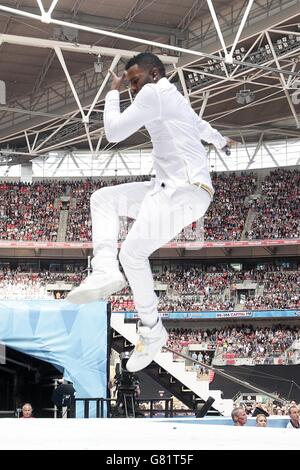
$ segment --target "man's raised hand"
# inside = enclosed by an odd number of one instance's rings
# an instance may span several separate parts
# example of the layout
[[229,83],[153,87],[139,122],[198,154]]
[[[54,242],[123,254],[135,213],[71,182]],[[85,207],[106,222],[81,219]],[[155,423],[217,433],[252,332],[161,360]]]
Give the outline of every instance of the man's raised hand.
[[121,88],[126,78],[126,71],[124,71],[122,75],[120,77],[115,74],[112,70],[109,70],[109,72],[112,78],[111,89],[111,90],[115,90],[119,91]]

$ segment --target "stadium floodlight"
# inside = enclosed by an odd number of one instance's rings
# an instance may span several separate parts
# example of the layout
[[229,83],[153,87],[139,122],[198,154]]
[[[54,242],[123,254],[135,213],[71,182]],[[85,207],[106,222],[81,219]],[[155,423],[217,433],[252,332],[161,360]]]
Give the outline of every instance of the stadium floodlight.
[[255,100],[255,96],[254,92],[248,89],[244,88],[244,89],[239,91],[236,95],[236,99],[237,103],[243,105],[248,104],[254,101]]
[[102,72],[104,68],[104,62],[100,55],[100,53],[97,58],[97,60],[98,61],[94,62],[94,69],[95,73],[102,73]]

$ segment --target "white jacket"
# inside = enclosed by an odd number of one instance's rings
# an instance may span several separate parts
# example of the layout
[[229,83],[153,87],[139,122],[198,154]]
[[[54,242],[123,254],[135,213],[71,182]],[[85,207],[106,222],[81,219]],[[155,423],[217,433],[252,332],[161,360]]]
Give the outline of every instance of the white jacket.
[[133,103],[121,114],[120,109],[120,96],[119,91],[115,90],[108,92],[105,103],[104,116],[104,126],[107,139],[111,142],[119,142],[127,138],[144,126],[150,134],[153,147],[153,167],[155,170],[157,183],[164,182],[167,187],[176,188],[187,184],[200,183],[212,187],[206,152],[201,140],[211,143],[218,149],[223,148],[227,142],[225,138],[207,122],[199,117],[193,110],[188,102],[177,89],[164,76],[157,83],[146,84],[138,93]]

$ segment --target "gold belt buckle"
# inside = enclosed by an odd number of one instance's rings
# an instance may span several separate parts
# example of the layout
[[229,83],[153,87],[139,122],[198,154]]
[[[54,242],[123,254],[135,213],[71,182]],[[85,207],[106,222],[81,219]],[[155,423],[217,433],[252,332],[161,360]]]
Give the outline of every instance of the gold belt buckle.
[[213,197],[214,192],[213,191],[210,187],[203,183],[195,182],[197,183],[191,183],[201,189],[203,189],[209,194],[212,199]]

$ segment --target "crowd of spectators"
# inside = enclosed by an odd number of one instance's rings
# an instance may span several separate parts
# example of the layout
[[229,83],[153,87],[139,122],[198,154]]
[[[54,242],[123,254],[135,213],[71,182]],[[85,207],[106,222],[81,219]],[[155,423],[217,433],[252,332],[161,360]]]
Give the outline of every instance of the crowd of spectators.
[[[247,216],[248,210],[244,203],[245,198],[251,194],[256,188],[256,179],[253,173],[240,175],[232,174],[213,175],[213,183],[216,193],[212,204],[204,220],[205,230],[205,238],[209,240],[239,240],[241,236]],[[90,180],[73,183],[72,190],[70,196],[76,199],[76,204],[70,212],[69,217],[67,236],[68,241],[91,241],[91,230],[90,209],[89,200],[91,195],[95,190],[107,185],[111,185],[120,184],[132,181],[132,178],[124,178],[124,179],[100,181],[94,181]],[[181,232],[175,239],[179,241],[194,241],[202,237],[202,225],[197,226],[196,221]],[[124,239],[133,221],[121,220],[119,237],[120,241]],[[144,177],[135,177],[135,181],[142,181],[150,178],[146,176]]]
[[[257,191],[257,176],[253,173],[236,173],[213,174],[212,177],[215,194],[213,201],[203,221],[195,222],[185,229],[175,238],[179,241],[213,240],[241,240],[250,205],[256,214],[251,227],[246,233],[246,238],[251,239],[280,238],[291,238],[300,237],[299,199],[300,195],[300,172],[296,170],[278,169],[267,175],[262,183],[261,196],[254,199],[248,198]],[[60,199],[63,195],[69,198],[66,241],[81,242],[91,241],[90,195],[102,187],[131,182],[150,180],[148,176],[141,176],[117,178],[50,181],[36,182],[31,184],[16,182],[0,182],[0,240],[56,241],[58,232],[60,209],[65,208]],[[119,239],[123,240],[131,226],[132,221],[121,217]]]
[[[259,358],[278,357],[283,356],[285,352],[292,344],[295,340],[299,340],[300,336],[300,329],[297,327],[292,327],[285,325],[278,325],[271,327],[255,327],[252,325],[241,325],[239,326],[228,326],[217,329],[181,329],[183,328],[172,329],[169,333],[169,346],[178,351],[193,345],[197,344],[203,355],[204,360],[208,365],[211,355],[209,351],[216,352],[216,355],[226,355],[229,353],[236,358],[251,358],[255,359]],[[207,357],[203,354],[205,350]]]
[[248,297],[245,303],[245,307],[248,309],[268,309],[273,308],[277,309],[292,308],[300,308],[300,269],[296,271],[285,271],[265,272],[261,280],[264,286],[263,296],[256,296]]
[[281,357],[287,349],[291,346],[294,341],[299,339],[300,335],[300,331],[298,327],[292,327],[279,325],[273,328],[254,328],[250,326],[226,328],[222,331],[218,333],[217,342],[217,347],[220,352],[234,354],[234,358],[252,358],[254,359],[272,357]]
[[[241,309],[267,309],[300,308],[300,267],[296,265],[293,271],[270,265],[261,266],[256,268],[235,271],[227,265],[217,269],[211,265],[205,270],[198,267],[184,267],[179,265],[172,268],[163,267],[160,272],[154,272],[155,286],[159,293],[159,311],[164,312],[184,311],[188,312],[210,310],[234,310],[238,304]],[[0,283],[1,295],[2,299],[15,298],[43,298],[44,293],[48,299],[50,294],[46,290],[46,285],[57,282],[63,282],[71,287],[76,286],[86,277],[88,271],[75,272],[55,273],[47,271],[33,272],[22,272],[18,269],[3,269],[0,273]],[[132,293],[128,285],[120,292],[110,297],[113,311],[135,311]],[[252,294],[247,296],[242,305],[240,300],[237,287],[244,286],[247,280],[260,288],[260,295],[255,295],[255,289],[249,290]],[[64,298],[67,291],[62,290],[59,298]]]
[[243,408],[247,415],[251,416],[252,415],[256,415],[258,410],[267,416],[288,416],[290,411],[291,407],[297,407],[300,411],[300,404],[298,404],[294,401],[287,401],[281,404],[281,401],[274,399],[267,399],[263,402],[247,401],[242,401],[234,403],[234,406]]
[[[0,272],[0,300],[43,300],[56,298],[55,291],[47,290],[47,285],[62,282],[71,286],[79,284],[83,278],[83,274],[79,273],[52,273],[48,271],[36,272],[22,272],[18,269],[14,270],[8,269],[2,269]],[[56,290],[60,293],[58,298],[64,298],[67,292]]]
[[261,198],[253,200],[252,207],[256,214],[250,230],[246,234],[247,239],[265,239],[296,238],[300,238],[300,213],[299,209],[300,201],[300,172],[296,170],[278,169],[271,172],[270,175],[266,176],[262,184]]
[[[74,200],[74,204],[70,206],[68,222],[66,238],[67,241],[75,242],[84,242],[91,241],[92,237],[92,227],[90,213],[90,198],[93,192],[104,187],[110,186],[114,186],[118,184],[123,184],[135,181],[145,181],[149,180],[149,176],[137,176],[131,177],[112,179],[94,180],[90,179],[79,181],[75,181],[71,182],[68,194],[69,197]],[[126,218],[121,218],[119,238],[123,240],[128,232],[129,226]]]
[[[159,310],[163,312],[217,310],[234,310],[236,305],[241,302],[236,287],[250,280],[254,285],[263,287],[263,295],[255,294],[248,296],[240,308],[249,309],[267,309],[300,308],[300,266],[294,271],[283,270],[283,268],[272,265],[266,265],[259,268],[240,271],[235,271],[229,267],[218,272],[211,267],[206,271],[193,267],[183,269],[181,265],[170,270],[166,268],[161,273],[154,273],[154,280],[164,287],[159,298]],[[134,310],[134,304],[131,292],[127,286],[119,295],[112,296],[113,309],[117,311],[129,311]]]
[[29,184],[15,182],[17,183],[0,183],[0,240],[7,240],[44,241],[56,241],[57,237],[59,222],[59,205],[55,207],[55,199],[61,196],[65,189],[65,183],[55,182],[48,182]]
[[212,179],[215,192],[213,201],[205,217],[205,239],[210,241],[219,240],[240,240],[248,214],[248,208],[245,203],[246,198],[255,192],[256,188],[256,176],[252,173],[246,173],[239,175],[233,173],[228,174],[214,174]]

